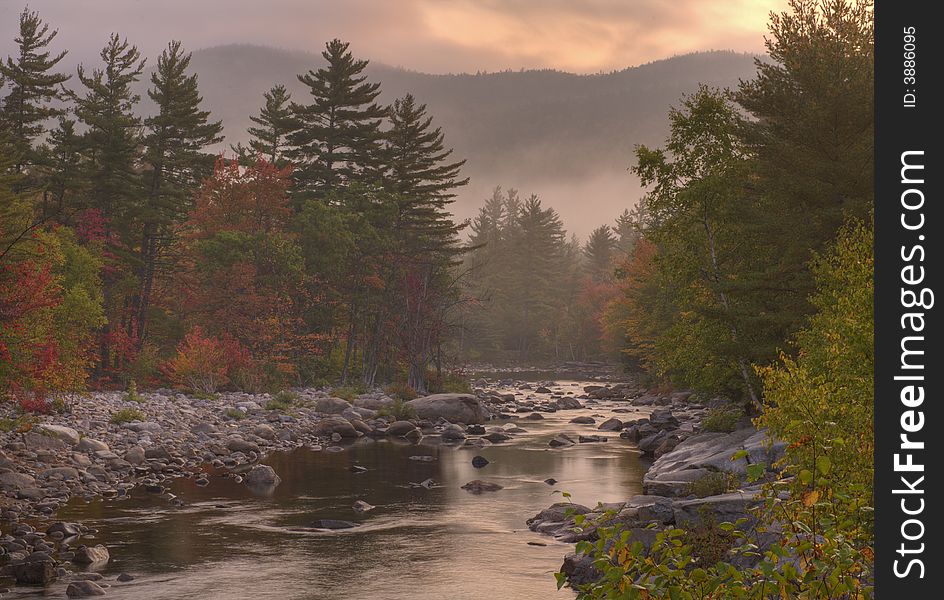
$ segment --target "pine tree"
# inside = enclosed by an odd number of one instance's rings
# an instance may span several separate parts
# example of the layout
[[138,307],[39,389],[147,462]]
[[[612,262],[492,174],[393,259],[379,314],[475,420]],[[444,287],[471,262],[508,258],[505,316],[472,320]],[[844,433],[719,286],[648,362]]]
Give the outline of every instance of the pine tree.
[[326,193],[356,179],[375,179],[380,158],[381,120],[385,115],[385,110],[374,102],[380,92],[380,83],[368,83],[363,72],[369,61],[354,59],[348,49],[349,44],[336,39],[326,44],[326,49],[322,54],[328,65],[297,77],[308,87],[312,102],[306,105],[292,102],[291,107],[295,121],[295,128],[288,137],[292,148],[285,154],[294,164],[295,194],[298,200],[315,197],[325,197]]
[[586,262],[586,270],[593,281],[606,281],[611,279],[614,266],[614,258],[618,245],[618,240],[609,226],[601,225],[592,232],[582,249]]
[[[258,126],[247,129],[251,137],[249,148],[252,154],[260,155],[273,165],[282,168],[287,164],[284,154],[288,146],[288,134],[294,129],[291,105],[291,96],[284,85],[279,84],[264,93],[265,103],[258,116],[250,116],[250,120]],[[250,153],[243,148],[244,155]],[[255,157],[249,157],[254,161]]]
[[99,355],[99,375],[115,366],[116,358],[112,352],[112,338],[120,332],[111,324],[121,322],[121,312],[125,309],[126,299],[119,294],[122,279],[130,274],[136,260],[133,250],[138,240],[138,213],[142,207],[143,186],[138,172],[141,137],[141,121],[133,112],[140,97],[132,91],[144,68],[144,63],[137,48],[113,33],[100,53],[104,66],[88,72],[80,65],[76,73],[85,90],[85,94],[72,93],[77,118],[86,128],[81,143],[85,186],[86,206],[98,211],[104,223],[109,264],[103,280],[104,303],[109,322],[104,325],[100,336]]
[[144,162],[148,170],[145,175],[146,201],[139,215],[142,225],[138,264],[138,291],[133,299],[129,325],[139,344],[143,342],[147,315],[155,277],[162,268],[162,257],[174,240],[174,225],[182,220],[191,207],[193,194],[203,179],[211,172],[213,157],[202,152],[205,147],[221,141],[222,123],[209,121],[210,112],[200,109],[201,99],[196,74],[186,74],[192,57],[185,54],[179,41],[171,41],[158,59],[157,68],[151,76],[152,87],[147,93],[157,106],[157,114],[144,120],[146,129]]
[[85,95],[72,94],[75,104],[75,114],[86,129],[81,143],[86,173],[88,201],[91,206],[101,209],[104,217],[111,222],[113,227],[128,229],[136,209],[140,207],[141,185],[136,169],[141,135],[141,120],[133,112],[141,97],[133,92],[133,84],[138,81],[145,63],[136,47],[123,40],[113,33],[100,55],[105,66],[87,72],[83,65],[78,66],[77,75],[85,90]]
[[60,87],[71,76],[53,71],[66,54],[67,50],[53,56],[47,49],[59,31],[50,29],[37,13],[24,9],[19,18],[19,34],[15,41],[18,47],[18,55],[0,62],[0,80],[10,87],[0,110],[0,129],[6,130],[9,136],[10,150],[15,157],[14,169],[18,172],[28,165],[36,164],[42,161],[33,143],[46,132],[45,125],[46,120],[63,114],[64,110],[50,104],[65,97]]

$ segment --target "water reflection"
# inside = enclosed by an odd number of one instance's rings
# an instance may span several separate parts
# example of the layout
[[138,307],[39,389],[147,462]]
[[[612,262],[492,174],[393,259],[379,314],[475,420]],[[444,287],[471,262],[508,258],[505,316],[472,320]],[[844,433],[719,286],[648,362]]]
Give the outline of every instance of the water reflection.
[[[271,456],[267,461],[283,480],[268,496],[259,496],[229,478],[212,477],[210,486],[200,488],[191,480],[176,481],[172,489],[185,503],[178,508],[142,491],[123,501],[73,502],[59,513],[64,520],[79,520],[101,529],[98,541],[109,545],[113,559],[103,572],[113,585],[108,591],[109,598],[200,599],[460,599],[474,600],[572,598],[570,591],[557,592],[552,575],[569,547],[526,530],[525,520],[560,497],[554,490],[567,490],[578,503],[616,502],[639,492],[645,467],[631,447],[612,433],[610,441],[551,451],[546,442],[558,432],[595,433],[593,426],[568,424],[575,415],[612,416],[613,404],[547,415],[543,421],[520,421],[527,431],[508,442],[479,449],[448,447],[428,438],[417,445],[363,439],[340,453],[299,451]],[[291,531],[316,519],[339,519],[360,524],[354,529],[314,532]],[[501,491],[474,495],[459,488],[472,479],[485,479],[505,486]],[[351,508],[357,499],[377,507],[362,515]],[[123,571],[137,576],[128,584],[115,583],[113,577]],[[470,462],[477,453],[491,462],[478,470]],[[431,490],[409,486],[430,478],[438,483]],[[46,592],[61,597],[62,588],[54,586]],[[432,456],[433,461],[411,460],[410,456]],[[352,472],[354,464],[368,468],[364,473]],[[559,481],[552,487],[543,482],[550,476]]]

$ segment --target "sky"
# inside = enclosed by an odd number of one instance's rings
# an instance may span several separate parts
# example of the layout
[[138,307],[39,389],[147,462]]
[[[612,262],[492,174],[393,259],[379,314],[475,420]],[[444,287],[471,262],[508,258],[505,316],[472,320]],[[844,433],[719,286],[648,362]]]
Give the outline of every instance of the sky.
[[[232,43],[249,43],[309,51],[321,51],[325,41],[336,36],[351,42],[359,55],[374,61],[430,73],[445,73],[550,68],[579,73],[592,73],[616,70],[687,52],[711,49],[762,52],[769,11],[783,11],[787,0],[28,0],[29,7],[60,31],[57,48],[70,48],[73,61],[92,61],[110,33],[116,31],[138,46],[145,56],[155,56],[170,39],[180,39],[190,50]],[[11,53],[18,15],[27,0],[0,0],[0,57]]]

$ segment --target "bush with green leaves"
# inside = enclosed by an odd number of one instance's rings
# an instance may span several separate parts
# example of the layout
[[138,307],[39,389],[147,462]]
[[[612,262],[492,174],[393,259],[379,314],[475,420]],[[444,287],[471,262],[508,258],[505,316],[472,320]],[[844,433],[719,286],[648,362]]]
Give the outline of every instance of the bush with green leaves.
[[282,390],[269,400],[266,402],[265,409],[267,410],[284,411],[288,410],[296,405],[299,399],[298,394],[287,390]]
[[114,424],[121,424],[145,420],[146,416],[143,412],[135,408],[123,408],[111,414],[110,422]]
[[398,400],[407,401],[412,400],[418,397],[417,392],[411,387],[405,383],[399,382],[395,383],[391,383],[384,388],[384,393],[393,398]]
[[735,405],[730,405],[725,407],[710,409],[701,422],[701,431],[706,432],[733,432],[736,428],[738,423],[744,415],[744,410],[741,406]]
[[416,412],[414,407],[402,399],[396,398],[392,403],[378,410],[378,416],[391,418],[396,421],[405,420],[416,418]]

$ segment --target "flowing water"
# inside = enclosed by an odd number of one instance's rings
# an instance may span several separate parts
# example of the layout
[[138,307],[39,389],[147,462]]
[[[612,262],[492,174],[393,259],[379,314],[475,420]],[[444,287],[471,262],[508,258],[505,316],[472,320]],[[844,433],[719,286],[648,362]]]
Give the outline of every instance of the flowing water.
[[[515,434],[510,441],[478,449],[440,445],[435,435],[415,445],[387,440],[361,440],[336,453],[299,450],[269,456],[264,462],[273,466],[283,481],[269,496],[258,496],[222,473],[203,489],[189,479],[177,480],[171,489],[184,503],[180,508],[142,490],[122,501],[74,501],[60,511],[58,519],[79,521],[100,530],[94,542],[108,545],[113,560],[101,571],[111,585],[108,599],[183,600],[277,599],[334,600],[360,599],[381,600],[537,600],[574,598],[570,590],[557,591],[553,575],[572,546],[529,531],[524,521],[560,498],[560,491],[570,492],[577,503],[616,502],[641,492],[641,481],[646,467],[632,445],[611,432],[607,443],[588,443],[558,450],[548,448],[547,441],[558,432],[597,434],[595,426],[568,423],[576,415],[594,415],[598,423],[614,414],[611,410],[626,404],[602,403],[587,409],[546,414],[543,421],[519,421],[527,433]],[[342,519],[361,524],[355,529],[317,532],[291,531],[317,519]],[[504,485],[501,491],[474,495],[459,488],[475,478]],[[356,500],[364,500],[377,508],[360,516],[351,507]],[[580,394],[583,382],[560,382],[560,389]],[[136,580],[122,585],[113,579],[121,571],[134,575]],[[491,463],[476,470],[470,461],[478,453]],[[64,583],[48,588],[44,593],[63,598]],[[437,483],[432,489],[410,487],[429,478]],[[356,475],[349,467],[363,465],[368,471]],[[14,597],[31,597],[20,587]],[[559,481],[554,487],[543,482],[551,477]],[[416,456],[432,457],[432,461],[414,460]]]

